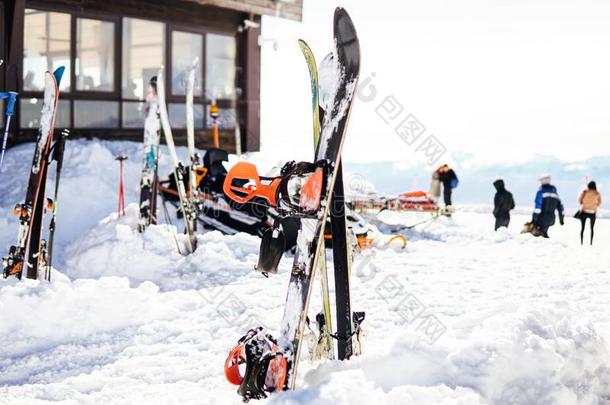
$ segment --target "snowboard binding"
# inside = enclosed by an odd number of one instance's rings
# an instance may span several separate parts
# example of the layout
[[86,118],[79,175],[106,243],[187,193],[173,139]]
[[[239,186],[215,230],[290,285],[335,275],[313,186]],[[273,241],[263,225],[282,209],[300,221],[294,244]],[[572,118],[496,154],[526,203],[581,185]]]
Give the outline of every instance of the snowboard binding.
[[364,331],[361,326],[365,318],[365,312],[352,312],[352,323],[353,325],[351,334],[346,336],[342,336],[337,334],[330,335],[335,339],[339,341],[347,342],[352,345],[354,355],[361,355],[363,351]]
[[259,175],[255,165],[247,162],[241,162],[235,165],[228,173],[223,184],[223,190],[228,197],[241,204],[250,203],[256,197],[263,199],[271,206],[277,208],[282,217],[296,217],[303,218],[316,217],[321,203],[321,197],[325,195],[326,185],[327,164],[324,160],[316,163],[290,161],[285,164],[281,171],[281,175],[277,177],[264,177]]
[[[283,354],[278,351],[277,341],[269,334],[264,332],[262,327],[249,330],[231,351],[225,362],[224,371],[228,382],[239,387],[237,393],[242,396],[244,403],[252,399],[259,399],[266,398],[268,393],[284,390],[287,373],[287,361]],[[242,376],[239,366],[244,364],[246,365]]]
[[312,362],[321,360],[325,358],[333,358],[332,342],[330,345],[328,341],[332,338],[329,332],[326,318],[323,312],[321,312],[316,315],[315,325],[316,323],[317,334],[312,329],[309,317],[306,318],[306,324],[310,331],[309,351],[310,359]]

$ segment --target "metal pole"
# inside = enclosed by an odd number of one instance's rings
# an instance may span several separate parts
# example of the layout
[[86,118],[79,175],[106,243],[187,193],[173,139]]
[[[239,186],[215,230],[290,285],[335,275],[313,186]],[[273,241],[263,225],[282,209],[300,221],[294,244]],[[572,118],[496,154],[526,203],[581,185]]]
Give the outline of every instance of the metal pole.
[[6,114],[7,119],[6,120],[3,137],[2,149],[0,155],[0,171],[2,167],[8,138],[11,118],[14,114],[14,107],[16,99],[18,93],[14,92],[9,92],[7,93],[0,93],[0,99],[7,99]]

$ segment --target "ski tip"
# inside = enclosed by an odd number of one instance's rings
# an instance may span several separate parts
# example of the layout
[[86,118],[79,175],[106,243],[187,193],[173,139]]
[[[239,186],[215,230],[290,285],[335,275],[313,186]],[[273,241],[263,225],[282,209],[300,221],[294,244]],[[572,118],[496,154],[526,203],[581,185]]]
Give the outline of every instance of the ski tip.
[[53,72],[53,76],[54,76],[57,83],[59,85],[60,82],[65,70],[65,68],[64,66],[60,66]]

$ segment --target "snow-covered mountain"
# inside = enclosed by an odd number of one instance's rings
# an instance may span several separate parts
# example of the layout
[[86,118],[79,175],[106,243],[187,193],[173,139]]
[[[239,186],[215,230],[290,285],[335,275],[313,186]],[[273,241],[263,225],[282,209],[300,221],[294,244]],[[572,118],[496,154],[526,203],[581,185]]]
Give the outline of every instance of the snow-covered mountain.
[[[541,175],[551,174],[553,183],[557,187],[565,206],[574,211],[577,207],[577,197],[586,184],[586,179],[595,180],[600,191],[610,202],[610,156],[601,156],[579,161],[566,162],[549,156],[541,156],[515,164],[497,163],[493,164],[476,162],[474,156],[460,155],[452,158],[455,163],[453,166],[460,180],[459,187],[455,190],[454,199],[457,204],[493,204],[494,188],[492,184],[497,178],[504,178],[508,188],[514,195],[517,205],[526,206],[533,206],[534,197],[539,184],[537,180]],[[379,191],[391,194],[420,189],[428,190],[432,172],[435,166],[403,162],[346,163],[346,169],[353,176],[362,175],[377,187]]]

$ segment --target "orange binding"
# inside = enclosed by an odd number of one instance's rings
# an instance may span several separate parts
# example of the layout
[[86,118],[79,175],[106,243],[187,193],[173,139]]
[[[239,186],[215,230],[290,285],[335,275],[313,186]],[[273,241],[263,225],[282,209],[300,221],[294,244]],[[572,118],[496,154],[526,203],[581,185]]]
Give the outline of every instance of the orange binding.
[[287,373],[287,359],[281,354],[276,354],[274,358],[269,362],[268,375],[269,377],[269,369],[273,378],[273,387],[275,387],[275,391],[282,391],[284,387],[286,379]]
[[239,386],[243,381],[243,377],[239,370],[239,365],[246,362],[244,348],[245,346],[243,342],[233,348],[230,353],[225,362],[224,370],[225,376],[229,383]]
[[321,195],[324,178],[323,177],[323,170],[321,167],[317,167],[313,175],[309,178],[303,186],[300,196],[299,201],[299,206],[307,210],[315,211],[319,209],[320,203]]
[[[263,337],[261,341],[257,334],[262,329],[253,329],[240,339],[237,345],[232,349],[225,362],[224,369],[225,376],[228,382],[234,385],[241,386],[246,378],[246,384],[251,384],[255,380],[260,381],[260,376],[253,378],[244,376],[240,371],[239,366],[247,362],[246,353],[246,346],[254,339],[258,340],[255,344],[265,343],[273,354],[263,356],[263,357],[253,361],[266,362],[267,366],[261,369],[257,367],[249,370],[252,372],[258,372],[264,370],[265,374],[263,379],[262,379],[264,386],[250,385],[244,388],[245,392],[249,392],[253,389],[259,390],[262,389],[267,392],[283,391],[286,382],[287,372],[287,360],[281,353],[277,353],[277,345],[274,340],[269,340],[270,336]],[[260,396],[256,395],[248,398],[260,398]],[[248,370],[247,366],[244,371]]]
[[226,195],[233,200],[239,203],[245,204],[255,197],[259,197],[268,201],[270,205],[276,207],[278,204],[277,199],[279,192],[279,186],[281,182],[281,177],[271,178],[260,177],[255,166],[247,162],[240,162],[231,168],[226,177],[223,184],[223,190]]

